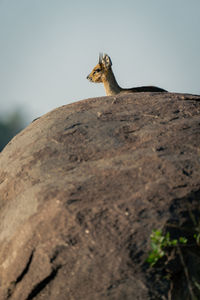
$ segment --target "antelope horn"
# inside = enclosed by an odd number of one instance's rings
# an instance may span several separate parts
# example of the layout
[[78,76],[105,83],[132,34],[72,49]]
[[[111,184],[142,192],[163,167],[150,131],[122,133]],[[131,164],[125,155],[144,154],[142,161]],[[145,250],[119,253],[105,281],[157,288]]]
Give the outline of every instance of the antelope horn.
[[103,53],[99,53],[99,64],[103,63],[102,62],[103,57]]

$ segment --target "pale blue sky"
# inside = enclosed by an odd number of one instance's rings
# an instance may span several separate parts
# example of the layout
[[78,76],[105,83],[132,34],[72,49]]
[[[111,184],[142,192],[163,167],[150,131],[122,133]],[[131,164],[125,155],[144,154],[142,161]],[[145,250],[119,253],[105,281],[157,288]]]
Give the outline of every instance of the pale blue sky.
[[126,0],[122,1],[106,0],[97,1],[93,0],[75,0],[71,1],[63,0],[0,0],[0,100],[1,106],[0,115],[17,107],[23,108],[30,119],[34,118],[64,104],[87,98],[105,95],[103,86],[92,84],[85,78],[97,62],[99,52],[106,52],[111,56],[113,63],[113,69],[119,84],[124,87],[132,87],[142,85],[156,85],[171,91],[186,93],[200,94],[200,0]]

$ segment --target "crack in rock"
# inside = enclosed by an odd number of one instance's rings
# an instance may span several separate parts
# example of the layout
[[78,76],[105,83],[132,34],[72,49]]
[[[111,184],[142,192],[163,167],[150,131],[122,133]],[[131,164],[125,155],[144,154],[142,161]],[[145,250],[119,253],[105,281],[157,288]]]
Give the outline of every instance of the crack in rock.
[[35,249],[33,249],[30,255],[26,265],[24,269],[23,269],[21,273],[17,278],[15,282],[15,285],[17,285],[24,277],[28,272],[32,261],[33,259],[33,254],[34,256]]
[[28,272],[30,268],[31,262],[32,264],[33,257],[35,250],[34,248],[31,252],[31,253],[24,268],[20,274],[15,281],[11,282],[11,283],[8,289],[7,295],[7,299],[11,298],[15,290],[17,284],[22,281],[24,277]]
[[34,287],[26,299],[27,300],[31,300],[35,297],[55,278],[58,272],[58,271],[61,267],[60,265],[55,268],[53,268],[51,273],[45,278]]

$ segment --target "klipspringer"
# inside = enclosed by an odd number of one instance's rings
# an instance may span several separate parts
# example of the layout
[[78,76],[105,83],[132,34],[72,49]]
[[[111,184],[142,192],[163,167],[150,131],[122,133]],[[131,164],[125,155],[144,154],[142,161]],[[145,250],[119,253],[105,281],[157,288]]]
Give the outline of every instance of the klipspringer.
[[102,55],[101,53],[99,56],[99,61],[92,71],[86,78],[92,82],[99,83],[103,83],[106,93],[107,96],[110,96],[115,95],[121,93],[128,93],[147,92],[167,92],[167,91],[161,88],[153,86],[146,86],[131,88],[121,88],[118,84],[115,78],[114,74],[112,70],[112,62],[110,58],[107,54]]

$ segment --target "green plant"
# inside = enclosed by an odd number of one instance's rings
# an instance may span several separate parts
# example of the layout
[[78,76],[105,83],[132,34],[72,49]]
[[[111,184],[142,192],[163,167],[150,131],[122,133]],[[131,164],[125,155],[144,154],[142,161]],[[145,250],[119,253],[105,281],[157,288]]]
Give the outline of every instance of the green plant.
[[[155,265],[162,257],[166,256],[166,260],[163,260],[163,265],[158,265],[168,274],[164,277],[170,281],[170,285],[169,296],[172,300],[172,291],[174,288],[174,283],[171,276],[173,274],[172,269],[173,271],[172,265],[177,263],[178,258],[184,274],[186,281],[186,285],[189,295],[188,299],[195,300],[199,299],[200,286],[199,277],[197,271],[192,279],[191,278],[192,273],[191,268],[188,264],[188,257],[191,257],[192,262],[195,258],[190,255],[193,253],[192,249],[194,249],[194,253],[199,250],[196,248],[200,246],[200,220],[199,215],[194,214],[189,208],[188,210],[189,214],[191,221],[192,219],[193,226],[189,225],[185,227],[174,224],[167,224],[167,228],[174,228],[181,232],[186,232],[189,239],[189,243],[185,237],[180,237],[176,239],[170,239],[170,233],[168,232],[164,235],[161,230],[153,230],[150,236],[152,249],[149,254],[147,260],[151,267]],[[197,254],[196,263],[199,269],[199,262]],[[197,210],[197,213],[200,213],[200,210]],[[184,245],[184,251],[181,250]],[[194,241],[192,238],[193,235]]]
[[194,237],[198,246],[200,246],[200,233],[196,233],[198,234],[194,234]]
[[200,218],[196,219],[194,214],[189,210],[189,214],[194,226],[194,228],[195,234],[193,236],[195,239],[198,246],[200,246],[200,219],[198,219]]
[[179,239],[171,239],[170,237],[170,233],[168,232],[164,235],[162,234],[162,230],[153,230],[150,236],[151,240],[151,246],[152,250],[150,252],[148,256],[147,261],[150,265],[150,266],[154,266],[157,262],[160,259],[167,254],[166,249],[166,248],[171,247],[176,247],[180,244],[185,244],[187,243],[187,239],[184,237],[179,237]]

